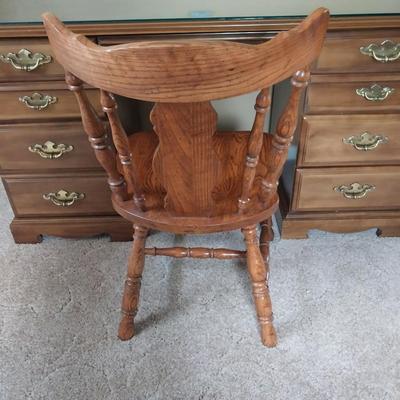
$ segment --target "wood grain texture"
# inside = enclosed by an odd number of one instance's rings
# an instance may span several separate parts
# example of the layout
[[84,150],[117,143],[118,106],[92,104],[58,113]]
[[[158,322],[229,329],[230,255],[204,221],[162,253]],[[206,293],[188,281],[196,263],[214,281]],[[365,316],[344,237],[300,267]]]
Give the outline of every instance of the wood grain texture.
[[230,259],[245,258],[246,256],[246,251],[241,251],[223,248],[211,248],[197,247],[191,248],[181,247],[161,248],[154,247],[150,248],[145,248],[145,255],[158,256],[166,256],[178,258],[202,258]]
[[0,53],[5,56],[9,53],[13,53],[17,54],[23,47],[33,53],[40,53],[51,56],[52,58],[51,62],[39,66],[34,70],[28,72],[15,69],[11,64],[0,62],[0,82],[20,81],[45,81],[57,79],[62,80],[64,75],[64,71],[60,64],[56,62],[52,56],[52,53],[50,45],[47,39],[37,38],[32,39],[24,38],[23,40],[19,39],[6,39],[0,41]]
[[214,205],[212,191],[215,185],[217,165],[218,161],[213,148],[213,136],[216,131],[217,116],[209,101],[200,103],[183,103],[178,105],[171,103],[157,103],[151,113],[151,121],[159,139],[159,145],[154,162],[159,165],[155,167],[161,174],[161,183],[166,192],[164,202],[166,210],[175,212],[184,215],[211,215]]
[[[366,81],[358,82],[354,82],[350,79],[346,79],[340,78],[341,82],[314,83],[309,86],[306,110],[308,114],[331,114],[354,113],[379,113],[383,112],[387,113],[400,111],[400,78],[398,74],[395,80],[388,81],[382,76],[371,75]],[[356,90],[360,88],[367,88],[376,83],[383,87],[389,87],[395,90],[385,100],[379,101],[370,101],[356,94]]]
[[243,175],[241,195],[238,201],[239,212],[245,211],[250,201],[250,196],[256,174],[256,170],[263,143],[263,141],[265,118],[270,102],[269,89],[262,89],[257,97],[255,106],[256,114],[253,126],[248,139],[246,159]]
[[[215,205],[210,214],[200,212],[196,215],[182,215],[164,208],[165,191],[158,178],[161,174],[157,167],[153,168],[157,157],[158,138],[154,132],[140,132],[129,136],[130,147],[139,178],[142,182],[145,192],[146,206],[146,212],[140,212],[132,201],[119,202],[114,199],[114,207],[123,215],[136,223],[160,230],[165,230],[177,233],[187,233],[214,232],[241,228],[244,220],[250,223],[256,223],[269,217],[270,213],[277,207],[277,194],[272,192],[267,197],[259,198],[262,180],[265,175],[273,135],[263,135],[263,144],[256,170],[255,182],[251,192],[249,209],[246,213],[238,214],[238,199],[241,192],[244,163],[246,155],[249,132],[217,132],[213,137],[212,147],[218,160],[218,168],[215,172],[217,177],[216,184],[212,191],[212,198]],[[170,180],[181,171],[171,169]],[[176,149],[172,156],[176,158]],[[188,169],[186,163],[183,168]],[[171,185],[175,181],[171,180]]]
[[400,62],[394,62],[382,63],[373,59],[371,56],[363,55],[360,51],[360,47],[364,47],[374,43],[379,45],[385,40],[391,40],[395,43],[400,43],[400,36],[398,31],[369,31],[368,34],[361,37],[346,37],[344,33],[339,36],[328,37],[324,44],[314,70],[315,73],[332,73],[337,72],[341,73],[362,72],[381,72],[385,73],[395,71],[400,73]]
[[81,112],[82,122],[90,143],[95,153],[97,159],[108,175],[108,183],[111,190],[118,199],[127,200],[128,196],[125,180],[118,170],[115,156],[115,152],[111,147],[107,137],[108,130],[105,124],[99,117],[83,89],[83,82],[68,72],[66,74],[66,81],[69,89],[74,93]]
[[[298,133],[299,146],[297,160],[291,172],[288,164],[286,179],[293,171],[294,183],[287,179],[282,182],[286,190],[281,190],[282,238],[295,238],[306,237],[309,229],[319,229],[335,232],[355,232],[374,227],[390,235],[400,231],[396,227],[400,222],[395,214],[392,221],[385,217],[387,212],[394,212],[399,209],[396,169],[399,164],[398,153],[399,93],[399,77],[400,67],[399,60],[388,62],[380,62],[360,53],[360,47],[374,43],[379,44],[386,40],[399,41],[400,31],[394,26],[384,30],[376,29],[372,26],[363,30],[355,29],[329,33],[317,62],[312,65],[311,84],[307,90],[303,114]],[[365,151],[356,150],[351,144],[344,143],[343,139],[363,134],[365,132],[386,137],[386,143],[381,143],[375,148]],[[362,87],[370,87],[373,83],[394,88],[394,92],[382,101],[369,101],[357,95],[355,90]],[[355,182],[374,185],[375,189],[358,199],[347,199],[340,193],[332,188],[342,184],[348,185]]]
[[[353,167],[298,169],[296,174],[296,180],[299,186],[297,193],[293,200],[293,210],[301,211],[316,210],[330,210],[334,212],[341,210],[351,209],[362,210],[379,210],[396,209],[400,208],[400,166],[375,166],[373,167]],[[334,187],[342,185],[349,185],[355,182],[362,184],[367,184],[374,185],[375,189],[367,193],[364,197],[356,199],[349,199],[344,197],[341,193],[334,190]]]
[[247,257],[248,271],[251,279],[254,302],[256,307],[257,315],[260,326],[262,343],[268,347],[274,347],[277,343],[277,339],[275,329],[273,325],[273,317],[272,308],[268,285],[268,268],[259,248],[256,231],[256,226],[252,226],[241,229],[246,243],[247,251]]
[[[128,341],[134,334],[134,317],[136,313],[145,254],[176,256],[230,258],[243,256],[244,252],[226,249],[182,248],[144,249],[145,238],[149,227],[178,233],[199,233],[218,232],[241,228],[245,237],[247,250],[246,254],[263,342],[270,347],[276,345],[276,335],[272,323],[272,309],[266,282],[268,269],[264,261],[268,253],[265,232],[262,239],[263,255],[256,234],[256,223],[270,219],[278,204],[276,181],[279,177],[296,124],[301,90],[309,78],[308,67],[317,57],[323,43],[329,17],[328,10],[320,8],[293,30],[278,35],[268,42],[253,46],[229,42],[189,41],[138,42],[104,48],[70,31],[52,14],[44,14],[43,19],[54,54],[67,71],[66,78],[70,89],[75,92],[81,111],[85,129],[95,148],[97,157],[109,176],[112,184],[120,190],[113,195],[113,205],[117,212],[135,225],[135,236],[122,303],[123,316],[119,327],[119,338]],[[248,93],[257,89],[261,91],[255,103],[256,115],[251,132],[217,132],[217,116],[211,105],[211,100]],[[114,94],[155,102],[150,118],[155,132],[134,134],[128,139],[117,114]],[[278,126],[276,135],[264,135],[263,128],[269,101],[268,87],[291,75],[294,89]],[[108,117],[115,146],[120,160],[116,165],[110,151],[105,152],[105,128],[82,91],[82,81],[101,89],[101,103]],[[127,183],[127,190],[121,175],[121,171]],[[119,184],[113,183],[117,176]]]
[[90,85],[124,96],[149,101],[178,102],[195,102],[206,101],[234,96],[268,87],[286,78],[310,63],[317,57],[322,46],[329,19],[328,11],[322,8],[317,10],[291,31],[281,33],[268,42],[257,45],[223,42],[192,41],[182,42],[150,42],[134,43],[104,48],[93,43],[86,38],[71,32],[53,15],[49,13],[43,14],[43,21],[56,59],[66,69]]
[[306,212],[288,215],[282,222],[281,235],[282,239],[303,239],[308,238],[309,231],[314,229],[336,233],[346,233],[359,232],[371,229],[375,229],[377,235],[383,237],[400,236],[400,212],[395,210],[389,211],[382,210],[376,211],[372,210],[364,211],[356,211],[336,211],[333,213],[328,211],[322,212]]
[[134,318],[138,309],[141,281],[145,258],[144,247],[148,231],[145,227],[135,226],[134,228],[133,243],[128,265],[127,278],[126,276],[124,291],[122,299],[121,311],[122,315],[121,320],[119,325],[118,336],[121,340],[128,340],[132,338],[135,332],[134,327]]
[[[359,165],[359,166],[389,164],[400,164],[400,137],[398,133],[400,124],[400,114],[377,114],[363,115],[354,114],[350,115],[319,115],[305,116],[302,123],[302,144],[298,161],[298,166],[315,167]],[[358,136],[368,131],[371,135],[379,135],[387,138],[387,143],[378,144],[376,148],[367,151],[357,150],[354,146],[343,141],[353,136]]]
[[117,105],[114,96],[111,94],[102,90],[101,93],[101,102],[104,112],[107,114],[110,126],[114,145],[117,151],[125,180],[132,189],[133,193],[133,200],[135,204],[140,210],[144,211],[144,198],[143,187],[137,175],[136,168],[133,168],[128,138],[116,111]]
[[[32,83],[4,86],[0,87],[0,102],[2,105],[2,111],[0,114],[0,121],[22,122],[37,121],[41,122],[54,120],[77,119],[80,117],[80,111],[73,94],[68,91],[64,84],[47,82],[45,83]],[[56,103],[50,104],[45,108],[40,110],[28,108],[19,98],[25,96],[31,96],[36,92],[45,95],[49,95],[57,98]],[[101,111],[99,104],[99,92],[96,90],[87,90],[87,97],[97,106],[96,109]]]
[[304,70],[298,71],[294,74],[291,80],[292,89],[288,102],[277,123],[276,133],[273,137],[271,145],[271,152],[268,158],[267,165],[267,172],[262,181],[262,187],[265,198],[268,198],[270,193],[276,193],[279,179],[285,162],[287,158],[288,150],[293,138],[297,125],[299,111],[299,107],[302,90],[306,87],[311,76],[307,67]]
[[[73,174],[44,175],[26,176],[22,177],[9,175],[3,178],[4,185],[9,195],[14,213],[17,217],[48,216],[107,215],[115,214],[107,188],[107,181],[103,171],[86,174],[83,173],[78,177]],[[49,200],[43,199],[43,195],[49,193],[55,193],[61,190],[65,190],[71,192],[83,193],[85,195],[84,199],[78,200],[70,206],[64,207],[55,205]]]
[[110,215],[106,216],[86,216],[72,217],[70,216],[58,217],[22,218],[14,218],[9,226],[15,243],[33,243],[40,243],[44,236],[54,236],[68,238],[73,238],[90,237],[105,234],[109,235],[111,241],[128,241],[132,240],[132,225],[127,221],[117,215]]
[[[81,122],[64,122],[41,123],[39,128],[36,123],[22,124],[6,124],[0,125],[0,166],[2,175],[19,171],[23,172],[42,171],[56,171],[75,168],[88,169],[99,169],[100,167],[88,142],[85,137],[83,128]],[[56,144],[63,144],[73,146],[72,150],[64,154],[60,158],[54,159],[44,159],[37,153],[29,151],[29,147],[39,144],[42,145],[49,140]]]

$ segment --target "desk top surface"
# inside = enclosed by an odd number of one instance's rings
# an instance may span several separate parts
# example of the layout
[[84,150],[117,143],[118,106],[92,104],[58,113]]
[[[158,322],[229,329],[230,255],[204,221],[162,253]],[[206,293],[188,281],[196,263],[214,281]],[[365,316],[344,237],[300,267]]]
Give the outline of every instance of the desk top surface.
[[163,21],[167,20],[213,19],[282,18],[303,16],[308,14],[316,8],[323,6],[329,8],[332,15],[367,15],[400,14],[400,0],[326,0],[322,2],[318,0],[271,0],[267,2],[263,0],[236,1],[222,0],[202,0],[202,2],[191,0],[182,1],[178,0],[108,0],[98,1],[88,0],[84,2],[80,0],[54,0],[50,2],[46,0],[1,0],[0,5],[0,23],[33,23],[41,21],[41,14],[46,11],[50,11],[56,14],[60,19],[70,22],[98,22],[121,21],[128,22],[158,20]]

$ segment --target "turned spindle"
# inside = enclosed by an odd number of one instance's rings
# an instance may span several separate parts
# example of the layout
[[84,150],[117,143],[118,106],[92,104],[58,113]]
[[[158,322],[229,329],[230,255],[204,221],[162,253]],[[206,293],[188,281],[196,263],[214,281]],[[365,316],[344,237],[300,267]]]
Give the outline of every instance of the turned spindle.
[[97,159],[108,175],[108,183],[111,190],[118,199],[122,201],[128,200],[128,196],[126,184],[124,178],[118,171],[116,163],[115,153],[108,142],[106,123],[100,119],[89,100],[83,88],[83,82],[71,73],[66,72],[65,79],[68,87],[74,94],[78,102],[81,114],[83,127],[87,135],[92,148],[93,148]]
[[286,161],[289,147],[292,141],[297,124],[299,111],[299,105],[303,89],[307,86],[310,78],[310,74],[308,68],[296,72],[291,79],[292,90],[287,104],[278,122],[275,135],[273,135],[271,146],[271,151],[268,157],[267,166],[267,174],[262,182],[263,194],[265,198],[269,198],[271,193],[275,193],[277,189],[279,176],[280,176],[284,165]]
[[250,196],[255,176],[260,152],[262,148],[263,142],[264,126],[266,113],[270,104],[269,87],[261,90],[257,97],[255,106],[256,114],[255,118],[249,138],[242,183],[242,190],[241,195],[238,201],[238,206],[239,212],[245,211],[250,200]]
[[136,170],[132,165],[132,156],[130,151],[128,138],[119,118],[117,111],[117,104],[114,96],[107,91],[101,90],[101,94],[100,99],[103,110],[107,115],[110,124],[113,141],[122,165],[124,177],[128,184],[133,190],[133,199],[135,204],[140,210],[144,211],[145,200],[143,188],[137,176]]

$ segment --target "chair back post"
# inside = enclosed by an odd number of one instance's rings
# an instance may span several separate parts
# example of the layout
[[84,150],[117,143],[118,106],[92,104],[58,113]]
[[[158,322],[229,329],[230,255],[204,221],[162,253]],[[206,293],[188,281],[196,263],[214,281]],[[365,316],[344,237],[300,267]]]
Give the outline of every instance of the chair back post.
[[83,89],[83,82],[71,73],[66,71],[65,78],[68,88],[74,93],[80,109],[83,127],[88,137],[92,148],[94,149],[95,155],[100,164],[106,172],[108,176],[108,183],[111,190],[119,201],[124,201],[128,200],[128,194],[125,179],[119,172],[116,164],[115,153],[108,142],[107,137],[107,124],[100,119],[86,95]]
[[252,189],[259,157],[263,144],[263,140],[265,117],[270,104],[270,93],[269,88],[264,88],[258,94],[255,105],[256,115],[248,141],[247,156],[246,154],[244,173],[243,171],[242,190],[241,195],[238,201],[238,206],[239,212],[244,212],[250,200],[251,189]]
[[287,104],[278,121],[276,132],[273,136],[271,150],[268,158],[267,167],[267,173],[262,182],[263,197],[266,199],[270,198],[271,193],[275,193],[277,189],[279,176],[280,176],[288,154],[288,150],[293,138],[297,125],[301,95],[303,90],[309,83],[310,77],[309,66],[294,73],[291,79],[292,90]]
[[132,165],[132,155],[130,151],[128,138],[119,118],[117,111],[117,104],[113,95],[105,90],[101,90],[100,100],[103,110],[107,115],[110,124],[113,141],[121,163],[124,177],[129,186],[133,191],[133,199],[135,204],[140,210],[144,211],[145,198],[143,189],[139,182],[140,182],[136,175],[136,170]]

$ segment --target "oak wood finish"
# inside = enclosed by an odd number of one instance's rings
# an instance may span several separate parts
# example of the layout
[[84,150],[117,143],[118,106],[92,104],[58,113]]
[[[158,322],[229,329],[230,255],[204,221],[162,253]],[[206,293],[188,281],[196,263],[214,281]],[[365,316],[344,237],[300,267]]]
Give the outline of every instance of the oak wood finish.
[[139,211],[133,201],[126,201],[122,204],[114,199],[114,206],[117,211],[128,219],[135,218],[136,221],[153,229],[170,231],[176,233],[206,233],[237,229],[241,228],[244,222],[251,224],[257,223],[271,215],[277,207],[277,193],[271,193],[268,198],[258,199],[257,193],[260,193],[262,188],[261,184],[267,169],[267,163],[273,135],[263,135],[263,144],[256,170],[255,182],[249,208],[252,212],[237,214],[240,193],[249,132],[217,132],[213,137],[213,148],[219,161],[219,167],[215,174],[219,177],[218,182],[212,192],[212,197],[216,206],[211,210],[212,214],[200,215],[183,215],[179,217],[179,224],[170,223],[174,214],[164,209],[164,200],[166,193],[158,178],[162,175],[158,170],[158,138],[154,132],[139,132],[129,136],[130,148],[138,175],[144,186],[146,202],[146,212]]
[[[351,168],[347,167],[337,168],[326,168],[298,169],[296,180],[299,186],[297,190],[297,194],[293,201],[293,209],[300,210],[318,210],[329,209],[333,210],[354,209],[364,210],[373,209],[398,209],[400,205],[400,166],[387,166],[375,167],[365,167]],[[366,184],[374,185],[375,189],[367,193],[364,197],[356,199],[347,199],[339,192],[333,190],[334,187],[342,185],[348,185],[355,182]]]
[[[132,167],[131,152],[130,154],[129,142],[125,131],[116,112],[117,106],[113,95],[102,90],[101,93],[101,103],[103,107],[103,111],[107,114],[111,129],[114,144],[117,151],[120,162],[122,166],[123,175],[126,183],[133,191],[133,199],[134,203],[140,210],[144,210],[144,197],[142,185],[137,176],[136,169]],[[111,170],[109,175],[112,175]],[[83,114],[85,111],[83,108]]]
[[16,243],[29,243],[33,244],[40,243],[44,236],[57,236],[67,238],[73,238],[88,237],[106,234],[109,236],[111,241],[129,241],[132,237],[132,225],[127,221],[116,215],[106,215],[104,216],[87,216],[71,217],[67,216],[53,217],[14,218],[10,225],[11,232]]
[[309,230],[315,229],[337,233],[343,233],[360,232],[369,229],[375,229],[378,236],[387,237],[400,235],[400,212],[394,210],[390,211],[384,210],[374,211],[376,210],[358,211],[336,211],[333,213],[328,210],[324,212],[314,212],[314,211],[298,213],[288,214],[282,223],[282,229],[287,239],[303,239],[308,238]]
[[[0,115],[0,120],[9,121],[27,122],[30,121],[48,121],[56,119],[77,119],[80,115],[79,109],[72,93],[68,91],[66,85],[61,83],[53,83],[49,82],[39,83],[36,82],[21,84],[4,85],[0,87],[0,102],[2,105],[2,111]],[[54,104],[50,104],[45,108],[41,110],[32,109],[18,99],[23,96],[31,96],[36,92],[45,95],[55,96],[57,100]],[[97,111],[101,111],[99,103],[99,92],[96,90],[87,90],[87,95],[97,107]]]
[[[380,76],[372,75],[367,81],[359,82],[352,82],[332,83],[316,83],[309,86],[306,112],[310,114],[341,113],[355,113],[400,112],[400,80],[398,76],[396,81],[387,81]],[[369,87],[376,83],[383,87],[389,87],[395,90],[385,100],[379,101],[370,101],[356,94],[357,89],[365,87]]]
[[126,200],[128,196],[125,180],[118,170],[114,152],[108,140],[107,134],[108,130],[104,122],[99,117],[83,89],[82,81],[71,74],[66,72],[66,81],[70,90],[74,93],[81,112],[83,125],[95,154],[98,161],[107,173],[109,187],[116,197],[122,200]]
[[[37,81],[60,80],[64,74],[63,68],[52,58],[52,60],[48,63],[39,66],[34,70],[28,72],[16,70],[11,64],[7,64],[0,61],[0,81],[8,82],[13,81]],[[41,53],[45,55],[52,56],[51,47],[46,39],[33,38],[35,39],[25,39],[22,41],[19,39],[6,39],[0,40],[0,54],[5,56],[9,53],[13,53],[17,54],[23,47],[33,53]]]
[[[62,69],[53,59],[51,63],[41,66],[36,70],[28,72],[24,71],[10,70],[11,65],[0,63],[0,74],[7,82],[0,83],[0,95],[2,102],[2,109],[0,113],[0,164],[1,172],[15,216],[10,226],[14,239],[16,243],[39,243],[44,235],[53,235],[65,237],[83,237],[109,233],[111,240],[131,240],[131,229],[127,230],[127,223],[114,213],[108,194],[106,179],[90,149],[90,145],[82,139],[83,126],[79,121],[80,112],[73,95],[67,88],[64,82],[57,81]],[[69,206],[63,207],[57,206],[43,199],[43,194],[68,189],[73,189],[85,192],[85,198]],[[19,101],[19,96],[35,93],[56,95],[58,102],[42,110],[31,110]],[[49,140],[57,145],[61,143],[72,146],[72,150],[55,159],[44,159],[37,153],[30,152],[29,147],[36,145],[43,145]],[[41,51],[47,54],[50,47],[47,41],[40,39],[27,40],[25,47],[33,51]],[[99,91],[91,89],[86,92],[100,116],[104,117],[99,101]],[[10,48],[10,41],[1,41],[0,45],[5,45],[2,50],[18,51]]]
[[[400,114],[377,114],[363,115],[320,115],[304,116],[301,135],[304,139],[299,155],[298,165],[303,167],[344,166],[353,165],[400,164],[400,137],[399,133],[400,119]],[[343,141],[353,136],[359,136],[365,132],[375,135],[379,135],[387,138],[387,143],[378,144],[376,148],[367,151],[357,150],[354,146]]]
[[203,258],[229,259],[246,258],[246,251],[240,251],[236,250],[221,248],[212,248],[196,247],[192,248],[188,247],[158,248],[154,247],[152,248],[145,248],[145,254],[153,256],[165,256],[179,258]]
[[[45,216],[90,215],[96,214],[97,215],[113,214],[113,209],[107,189],[107,184],[102,171],[97,171],[86,175],[82,174],[79,178],[75,176],[60,174],[55,177],[51,175],[38,175],[22,178],[9,175],[3,179],[3,183],[12,200],[11,202],[14,212],[17,217],[26,216]],[[43,199],[43,195],[49,193],[55,193],[61,190],[65,190],[69,192],[73,192],[84,193],[85,198],[77,201],[70,206],[65,207],[57,206],[50,201]]]
[[[399,27],[395,24],[387,29],[378,29],[373,25],[368,29],[331,32],[328,36],[317,62],[312,65],[311,83],[306,92],[302,117],[299,124],[296,140],[297,159],[287,164],[280,191],[282,223],[280,235],[284,238],[306,238],[309,229],[319,229],[335,232],[353,232],[374,227],[379,235],[395,235],[399,234],[398,170],[399,166],[398,151],[399,102],[400,60],[380,62],[360,52],[360,47],[389,40],[398,43],[400,36]],[[365,132],[384,137],[384,141],[366,150],[359,150],[342,140]],[[356,88],[369,87],[375,83],[395,89],[385,100],[370,101],[356,94]],[[349,185],[353,183],[374,185],[374,189],[357,198],[349,199],[332,188],[342,185]]]
[[271,150],[271,156],[269,157],[267,169],[268,171],[266,177],[262,183],[264,192],[269,193],[273,193],[277,191],[278,181],[288,154],[288,149],[292,141],[295,130],[297,125],[300,100],[302,89],[309,83],[310,74],[307,66],[304,70],[297,71],[291,78],[291,93],[288,102],[277,123],[277,134],[273,136]]
[[381,63],[366,55],[364,55],[357,49],[367,46],[372,43],[380,44],[389,38],[395,43],[400,43],[400,36],[398,31],[375,31],[361,37],[351,37],[347,38],[345,33],[335,37],[326,42],[323,48],[316,64],[315,73],[332,73],[336,72],[343,73],[351,73],[355,71],[360,72],[400,72],[400,63],[391,62],[385,63]]
[[[268,42],[252,46],[238,43],[203,41],[138,42],[104,48],[95,44],[83,36],[72,33],[54,16],[47,13],[42,16],[55,58],[65,67],[68,86],[75,93],[81,110],[84,128],[96,152],[96,156],[106,171],[113,190],[113,204],[117,212],[135,225],[134,240],[122,302],[122,316],[118,336],[125,341],[134,336],[134,317],[137,311],[141,276],[146,253],[181,256],[228,258],[242,256],[244,252],[226,250],[182,249],[144,249],[148,228],[156,228],[172,232],[202,233],[223,231],[242,228],[247,248],[246,254],[263,344],[270,347],[276,345],[276,336],[272,321],[272,309],[266,282],[267,270],[258,239],[256,233],[256,224],[269,219],[277,206],[277,184],[297,122],[301,89],[306,85],[309,77],[308,67],[317,57],[322,46],[329,17],[328,10],[320,8],[291,31],[280,34]],[[254,90],[261,91],[256,101],[256,115],[251,133],[229,132],[220,134],[216,128],[217,116],[211,105],[211,100],[248,93]],[[128,139],[117,114],[113,94],[156,102],[150,116],[154,132],[135,134]],[[265,113],[269,104],[268,87],[292,75],[293,90],[275,135],[263,135]],[[101,122],[82,89],[83,82],[102,90],[101,103],[109,121],[118,157],[105,149],[105,125]],[[262,246],[266,246],[264,234]]]
[[[216,131],[217,118],[216,113],[209,102],[194,103],[177,104],[171,103],[157,103],[151,113],[151,121],[159,139],[159,144],[154,159],[155,168],[160,172],[160,182],[166,193],[164,200],[165,210],[185,216],[194,216],[203,215],[207,217],[211,215],[214,208],[214,200],[211,193],[216,183],[216,171],[218,162],[213,147],[213,136]],[[174,174],[173,170],[179,172]]]
[[[51,171],[78,168],[87,169],[98,169],[98,164],[89,144],[83,135],[83,128],[81,122],[72,122],[42,123],[39,129],[35,123],[23,124],[8,124],[0,125],[0,167],[4,174],[13,173],[17,171]],[[42,158],[40,155],[28,149],[36,144],[42,145],[48,141],[51,141],[56,144],[64,144],[73,147],[72,150],[62,154],[59,158],[49,159]]]
[[[291,31],[281,33],[269,42],[251,46],[239,43],[199,41],[195,42],[142,42],[108,47],[106,51],[83,36],[72,33],[52,14],[43,14],[43,21],[55,56],[65,69],[90,85],[124,96],[143,100],[181,103],[206,101],[235,96],[268,87],[310,64],[310,60],[316,59],[323,43],[324,36],[319,34],[327,27],[327,15],[317,11]],[[302,43],[301,47],[287,43]],[[109,68],[104,69],[105,63]]]
[[[105,22],[68,24],[74,32],[96,36],[91,38],[99,43],[110,44],[119,44],[133,41],[174,40],[179,39],[202,40],[218,40],[239,41],[245,43],[257,43],[273,37],[279,32],[295,27],[301,18],[285,18],[230,20],[196,20],[128,22]],[[380,63],[366,56],[360,56],[357,46],[367,38],[379,42],[385,39],[394,39],[399,37],[400,19],[398,15],[355,16],[334,16],[330,18],[328,39],[325,43],[320,60],[325,60],[322,64],[318,62],[312,70],[312,82],[342,82],[346,80],[353,82],[368,81],[370,72],[377,72],[387,80],[396,79],[396,74],[387,71],[397,71],[397,63]],[[0,31],[1,43],[7,46],[6,50],[17,51],[22,47],[34,49],[34,46],[48,46],[48,42],[43,38],[46,34],[42,24],[1,24]],[[57,74],[46,70],[57,63],[53,56],[53,62],[40,67],[37,71],[26,72],[20,71],[13,73],[7,78],[8,82],[15,81],[20,82],[44,80],[49,82],[62,77]],[[337,220],[347,226],[347,216],[336,213],[331,215],[332,225]],[[290,197],[281,196],[280,203],[284,214],[288,213]],[[384,231],[396,233],[388,224],[393,221],[381,218],[379,228],[383,229],[383,223],[389,228]],[[14,70],[10,65],[0,63],[0,74]],[[43,124],[42,120],[36,120],[36,128],[32,125],[32,133],[40,131]],[[372,217],[372,211],[359,213],[362,222],[366,219]],[[81,224],[70,224],[85,235],[85,230]],[[296,224],[293,213],[290,217],[290,228]],[[377,166],[387,162],[387,158],[377,161]],[[8,121],[12,124],[18,128],[18,121]],[[77,167],[73,173],[79,176],[80,171]],[[19,173],[23,176],[26,170],[20,169]],[[275,88],[274,93],[278,94],[281,89]],[[327,131],[331,128],[332,123],[326,126]],[[4,87],[6,83],[0,83],[0,89]],[[375,217],[368,222],[375,223]],[[329,223],[325,223],[323,227],[329,227]],[[10,43],[12,47],[16,44],[17,48],[10,48]],[[56,234],[58,230],[54,229],[52,233]],[[8,174],[8,169],[1,173]],[[60,235],[63,227],[59,226]],[[320,214],[314,214],[316,219]],[[310,223],[313,218],[307,218]],[[297,217],[302,218],[303,213]],[[329,45],[334,40],[335,44]],[[333,118],[340,117],[336,114]],[[330,135],[325,135],[327,140]],[[365,165],[371,165],[369,161]],[[300,136],[300,146],[302,141]]]
[[122,340],[128,340],[132,338],[135,332],[134,327],[134,318],[138,310],[140,290],[142,274],[144,266],[145,256],[144,248],[148,230],[147,228],[136,225],[134,228],[133,245],[128,264],[127,278],[126,277],[121,309],[122,317],[119,325],[118,336]]
[[251,198],[251,191],[253,186],[260,153],[263,145],[263,133],[266,113],[270,104],[269,91],[270,90],[262,89],[257,97],[255,106],[256,114],[253,126],[248,140],[248,144],[245,167],[244,168],[241,195],[238,201],[239,212],[244,212],[248,208]]
[[247,252],[247,257],[248,271],[251,279],[254,302],[255,302],[258,320],[260,325],[262,343],[269,347],[275,347],[277,342],[276,333],[272,322],[273,318],[272,308],[268,285],[268,271],[267,262],[263,257],[259,248],[256,231],[256,226],[251,226],[242,229],[246,244]]

